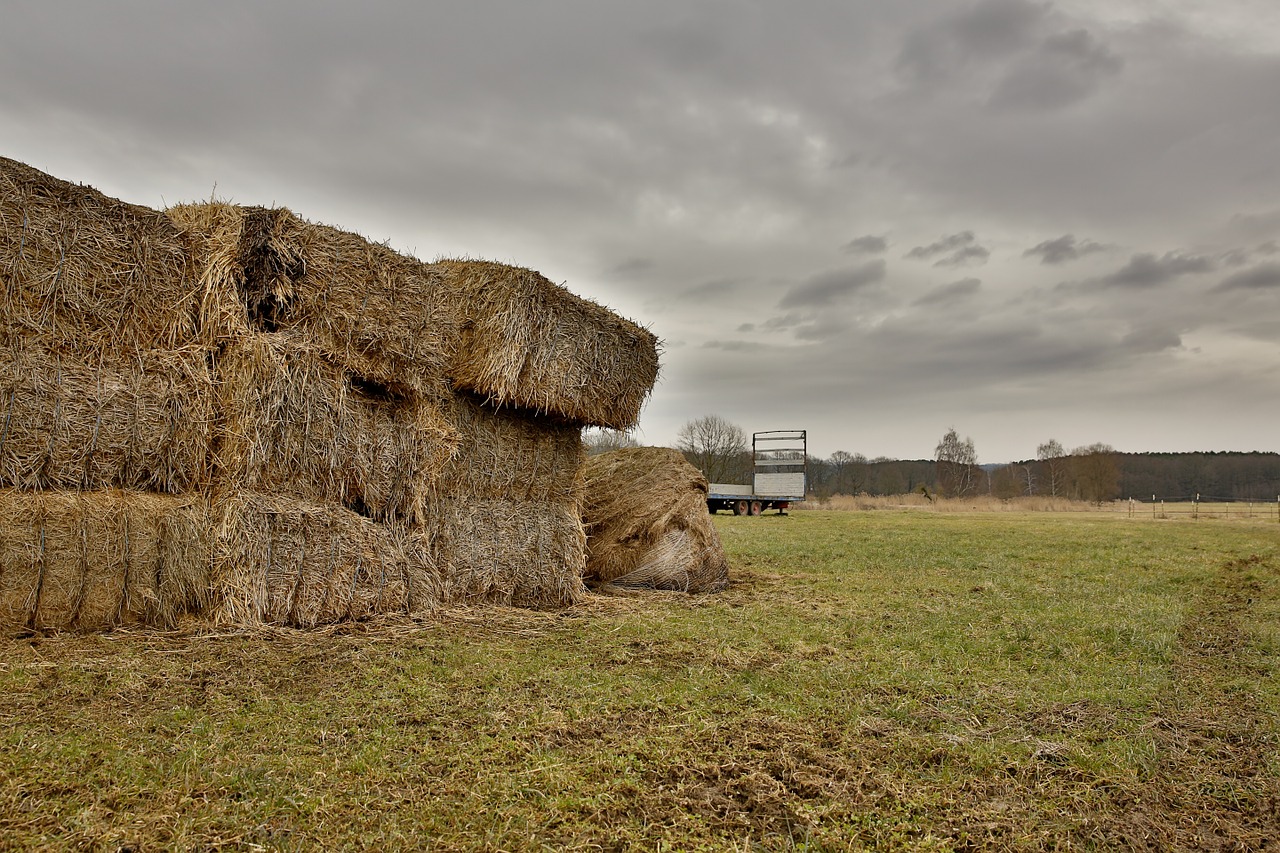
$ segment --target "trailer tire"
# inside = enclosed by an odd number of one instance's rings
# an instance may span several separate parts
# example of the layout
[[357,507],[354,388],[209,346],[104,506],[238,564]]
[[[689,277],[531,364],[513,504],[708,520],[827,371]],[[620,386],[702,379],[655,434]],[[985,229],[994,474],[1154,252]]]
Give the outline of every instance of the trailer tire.
[[747,501],[743,500],[734,501],[733,508],[733,512],[735,516],[747,515],[750,508]]
[[752,516],[758,516],[762,514],[762,505],[760,501],[751,501],[749,509],[749,514]]

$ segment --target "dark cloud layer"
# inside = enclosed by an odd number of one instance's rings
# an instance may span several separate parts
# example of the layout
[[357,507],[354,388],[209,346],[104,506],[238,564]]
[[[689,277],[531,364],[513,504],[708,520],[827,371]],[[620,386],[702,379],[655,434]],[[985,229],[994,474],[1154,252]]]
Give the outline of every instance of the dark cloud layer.
[[1090,240],[1078,240],[1071,234],[1066,234],[1061,237],[1044,241],[1022,253],[1024,257],[1039,257],[1044,265],[1057,265],[1076,260],[1086,255],[1104,251],[1108,248]]
[[[1050,434],[1073,446],[1102,440],[1126,449],[1280,449],[1264,426],[1280,415],[1280,381],[1268,300],[1279,291],[1280,179],[1274,160],[1280,145],[1280,11],[1246,0],[1212,4],[1009,0],[765,4],[487,0],[476,4],[281,2],[203,4],[14,1],[6,6],[0,42],[2,154],[153,207],[217,193],[245,203],[276,203],[426,256],[479,256],[526,265],[647,324],[669,342],[661,381],[640,425],[647,441],[670,442],[682,421],[713,410],[749,428],[808,427],[816,451],[927,456],[948,424],[974,437],[984,462],[1028,455]],[[1198,413],[1230,410],[1234,424],[1210,423]]]
[[1216,267],[1211,259],[1201,256],[1188,255],[1176,252],[1168,252],[1161,256],[1150,253],[1135,254],[1124,267],[1098,280],[1098,285],[1140,289],[1150,288],[1165,284],[1185,275],[1212,272]]
[[821,273],[814,276],[790,289],[778,303],[778,308],[794,308],[819,309],[868,286],[884,280],[886,273],[886,263],[880,259],[855,267]]
[[1280,289],[1280,264],[1272,263],[1259,265],[1232,275],[1223,280],[1217,289],[1221,291],[1242,290],[1251,291],[1274,290]]
[[847,253],[861,255],[885,253],[887,247],[887,239],[881,236],[867,235],[849,241],[844,245],[844,249]]
[[964,231],[959,233],[944,237],[928,245],[914,247],[904,255],[905,258],[921,260],[933,258],[938,255],[964,249],[973,245],[976,237],[972,231]]
[[981,280],[974,278],[967,278],[952,283],[934,288],[912,302],[913,306],[942,305],[948,305],[963,301],[973,296],[980,290]]

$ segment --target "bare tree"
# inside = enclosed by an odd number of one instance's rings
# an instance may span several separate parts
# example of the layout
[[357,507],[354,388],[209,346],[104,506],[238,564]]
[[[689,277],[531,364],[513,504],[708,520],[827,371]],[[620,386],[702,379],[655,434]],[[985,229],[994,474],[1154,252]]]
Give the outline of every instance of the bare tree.
[[868,461],[863,454],[851,454],[841,449],[833,453],[828,462],[831,468],[834,493],[849,495],[856,495],[865,489],[866,469]]
[[641,444],[630,434],[624,431],[605,428],[589,428],[583,431],[583,442],[588,455],[595,455],[620,449],[637,447]]
[[743,457],[749,455],[749,451],[745,432],[740,427],[717,415],[707,415],[685,423],[677,435],[677,449],[681,451],[689,462],[700,470],[709,482],[733,482],[732,477],[740,471]]
[[1030,496],[1034,495],[1036,481],[1033,466],[1030,464],[1022,464],[1020,468],[1025,481],[1025,495]]
[[1115,448],[1101,442],[1086,446],[1077,448],[1071,454],[1071,464],[1075,488],[1080,498],[1099,504],[1117,497],[1119,493],[1119,464]]
[[960,439],[955,429],[951,427],[936,447],[935,452],[939,490],[948,496],[966,496],[972,493],[977,487],[979,471],[975,447],[971,438]]
[[1064,458],[1066,453],[1061,443],[1055,439],[1051,439],[1037,447],[1037,460],[1043,463],[1044,469],[1048,475],[1051,496],[1057,497],[1064,484],[1063,482],[1066,466]]

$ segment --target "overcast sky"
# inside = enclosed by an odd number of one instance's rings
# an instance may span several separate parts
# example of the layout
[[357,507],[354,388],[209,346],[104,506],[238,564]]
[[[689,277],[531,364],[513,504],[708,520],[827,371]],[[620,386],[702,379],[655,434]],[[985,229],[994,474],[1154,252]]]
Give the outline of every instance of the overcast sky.
[[716,412],[750,430],[808,428],[811,453],[927,458],[948,427],[973,438],[982,463],[1028,458],[1049,437],[1068,447],[1104,441],[1121,450],[1280,450],[1280,5],[1271,0],[1067,0],[740,2],[558,0],[448,3],[202,2],[6,2],[0,32],[0,153],[130,201],[157,207],[215,195],[241,203],[278,204],[423,257],[474,256],[525,265],[648,326],[665,341],[662,376],[640,424],[641,441],[666,445],[687,419]]

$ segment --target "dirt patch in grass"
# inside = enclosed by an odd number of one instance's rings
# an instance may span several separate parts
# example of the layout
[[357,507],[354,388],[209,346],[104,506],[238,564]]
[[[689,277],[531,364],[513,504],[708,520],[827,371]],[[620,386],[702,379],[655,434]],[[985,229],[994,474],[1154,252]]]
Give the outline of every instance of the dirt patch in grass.
[[1262,589],[1259,575],[1277,570],[1261,556],[1229,561],[1204,591],[1179,630],[1170,686],[1158,700],[1156,714],[1149,722],[1161,759],[1113,830],[1128,845],[1138,849],[1253,850],[1276,849],[1280,843],[1280,783],[1267,764],[1279,748],[1273,724],[1247,688],[1260,675],[1252,665],[1244,625],[1255,597]]

